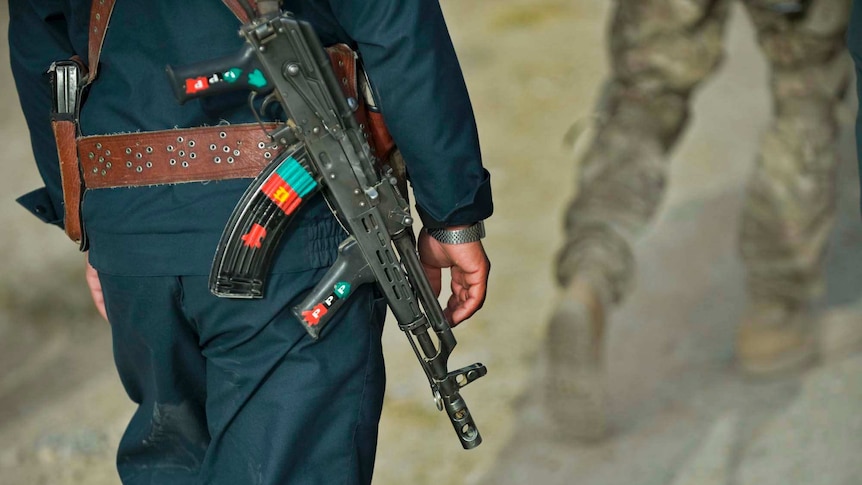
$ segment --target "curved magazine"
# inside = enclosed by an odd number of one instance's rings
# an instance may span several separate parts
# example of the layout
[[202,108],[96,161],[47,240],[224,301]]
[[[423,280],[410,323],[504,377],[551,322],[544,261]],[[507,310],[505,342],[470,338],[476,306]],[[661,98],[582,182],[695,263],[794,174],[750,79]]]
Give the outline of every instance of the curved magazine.
[[309,164],[307,151],[303,145],[291,150],[287,150],[263,170],[252,182],[233,211],[219,242],[210,275],[209,284],[210,291],[217,296],[232,298],[262,298],[267,276],[274,253],[282,236],[304,202],[319,190],[320,185]]

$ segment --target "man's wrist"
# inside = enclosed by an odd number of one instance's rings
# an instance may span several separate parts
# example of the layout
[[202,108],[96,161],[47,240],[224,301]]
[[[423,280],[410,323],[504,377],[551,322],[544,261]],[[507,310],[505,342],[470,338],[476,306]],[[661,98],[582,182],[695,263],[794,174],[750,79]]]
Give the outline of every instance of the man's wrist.
[[485,237],[485,230],[483,221],[479,221],[471,225],[457,228],[425,228],[426,232],[437,241],[446,244],[463,244],[478,241]]

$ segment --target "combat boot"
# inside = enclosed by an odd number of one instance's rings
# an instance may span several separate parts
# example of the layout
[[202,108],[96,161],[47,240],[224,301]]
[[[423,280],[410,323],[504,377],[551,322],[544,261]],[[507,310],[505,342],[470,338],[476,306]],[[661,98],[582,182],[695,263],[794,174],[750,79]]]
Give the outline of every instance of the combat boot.
[[736,355],[739,368],[750,375],[766,377],[799,370],[810,364],[816,354],[812,318],[806,305],[790,304],[778,301],[753,302],[748,308],[739,325],[736,337]]
[[605,363],[604,358],[605,304],[599,290],[587,281],[576,277],[565,289],[549,323],[546,345],[548,360],[544,389],[545,407],[553,422],[553,429],[558,438],[588,441],[596,441],[604,438],[607,432],[605,413]]

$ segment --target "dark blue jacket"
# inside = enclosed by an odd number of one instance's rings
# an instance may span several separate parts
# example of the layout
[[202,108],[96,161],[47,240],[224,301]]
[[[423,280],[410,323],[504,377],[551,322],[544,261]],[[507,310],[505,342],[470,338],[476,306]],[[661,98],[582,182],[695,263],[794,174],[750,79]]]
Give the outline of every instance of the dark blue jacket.
[[[854,63],[856,76],[856,80],[857,100],[862,101],[862,1],[858,0],[853,0],[851,15],[846,36],[847,46]],[[860,184],[862,184],[862,109],[857,111],[857,116],[855,126],[857,161],[860,177]]]
[[[388,126],[406,161],[420,215],[427,226],[468,224],[489,217],[492,211],[489,176],[482,166],[475,122],[463,77],[437,0],[285,0],[283,7],[313,24],[325,45],[345,41],[359,50],[378,95],[378,101]],[[182,65],[235,53],[240,47],[239,22],[220,0],[118,0],[106,35],[98,78],[91,86],[80,115],[83,135],[144,131],[254,121],[243,95],[211,98],[178,105],[163,70],[167,64]],[[248,179],[214,182],[87,191],[83,204],[84,221],[91,243],[90,260],[99,271],[117,274],[206,274],[227,217],[248,183]],[[31,135],[34,153],[46,187],[21,197],[20,201],[44,221],[62,225],[62,199],[57,158],[49,122],[51,92],[45,73],[51,62],[77,55],[86,60],[90,0],[10,0],[10,46],[13,72]],[[306,205],[286,237],[276,265],[280,272],[330,265],[336,245],[344,236],[320,198]]]

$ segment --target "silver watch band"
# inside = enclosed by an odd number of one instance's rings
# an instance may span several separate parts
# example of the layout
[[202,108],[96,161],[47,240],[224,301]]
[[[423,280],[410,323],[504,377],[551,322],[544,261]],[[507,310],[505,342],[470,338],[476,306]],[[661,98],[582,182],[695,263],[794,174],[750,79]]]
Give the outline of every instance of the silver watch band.
[[430,229],[426,229],[429,235],[438,241],[445,244],[460,244],[478,241],[485,237],[485,230],[483,221],[480,221],[466,228],[453,230],[444,228]]

